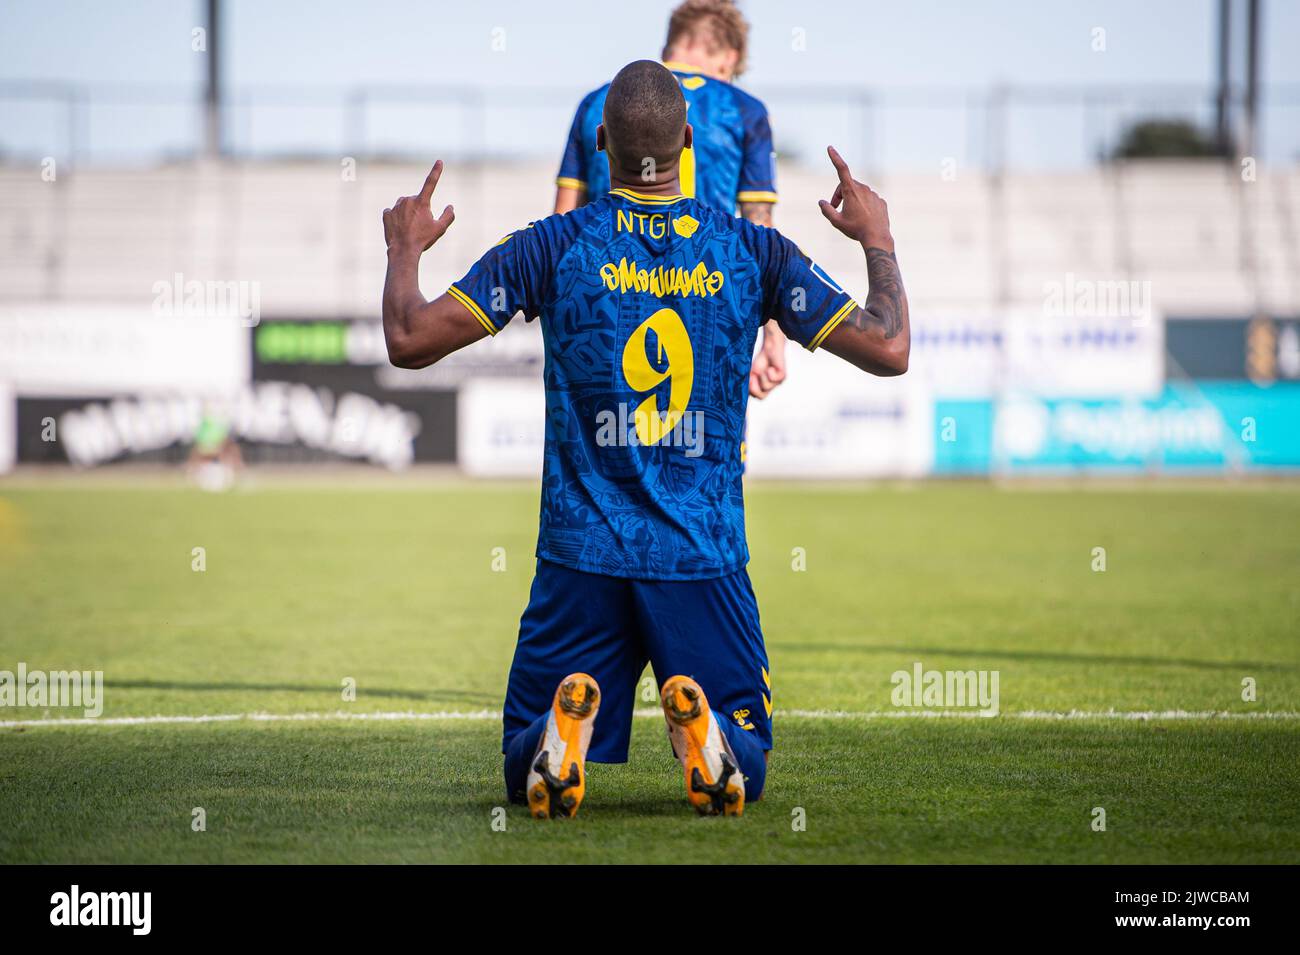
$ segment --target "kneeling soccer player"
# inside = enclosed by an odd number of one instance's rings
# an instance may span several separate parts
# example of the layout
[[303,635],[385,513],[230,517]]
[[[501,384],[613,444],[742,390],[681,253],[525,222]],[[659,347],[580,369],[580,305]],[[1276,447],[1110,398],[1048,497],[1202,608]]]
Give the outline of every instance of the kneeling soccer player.
[[759,328],[770,319],[810,351],[822,347],[873,375],[903,374],[910,349],[908,312],[884,202],[829,149],[839,184],[820,206],[826,219],[865,250],[870,292],[862,308],[787,238],[680,195],[677,162],[693,136],[675,76],[658,63],[640,60],[622,69],[609,88],[597,142],[608,158],[613,191],[567,214],[550,216],[505,237],[443,295],[429,303],[418,290],[417,262],[454,221],[450,205],[436,218],[429,205],[443,166],[436,162],[419,194],[399,199],[383,216],[389,257],[382,314],[390,359],[400,367],[422,367],[501,329],[518,313],[542,321],[545,352],[546,426],[537,568],[506,691],[503,745],[507,794],[539,817],[575,815],[585,795],[585,761],[626,762],[637,680],[648,661],[658,678],[669,737],[683,770],[688,799],[700,813],[739,814],[762,793],[771,745],[772,692],[757,606],[748,576],[740,453],[751,357]]

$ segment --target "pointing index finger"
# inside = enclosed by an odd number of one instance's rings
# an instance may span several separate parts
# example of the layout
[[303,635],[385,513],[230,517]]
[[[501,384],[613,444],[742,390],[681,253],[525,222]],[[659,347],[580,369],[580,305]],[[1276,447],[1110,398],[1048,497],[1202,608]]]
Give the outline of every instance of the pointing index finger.
[[430,200],[442,173],[443,168],[443,164],[442,160],[438,160],[434,164],[419,194],[419,198],[426,203]]
[[853,181],[851,173],[847,164],[838,152],[833,146],[828,146],[828,154],[839,176],[842,186],[848,189]]

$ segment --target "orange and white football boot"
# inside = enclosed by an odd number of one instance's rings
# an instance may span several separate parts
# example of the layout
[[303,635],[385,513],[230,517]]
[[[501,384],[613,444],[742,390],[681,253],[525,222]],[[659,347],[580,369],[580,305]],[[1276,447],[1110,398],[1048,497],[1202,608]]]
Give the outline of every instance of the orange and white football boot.
[[708,703],[702,688],[689,677],[678,675],[667,680],[660,691],[669,737],[675,754],[682,764],[688,799],[699,814],[737,816],[743,813],[745,800],[744,779],[735,756]]
[[556,690],[551,711],[530,768],[526,784],[527,802],[530,813],[537,818],[574,817],[585,795],[585,759],[599,706],[600,692],[596,680],[585,673],[574,673],[564,678]]

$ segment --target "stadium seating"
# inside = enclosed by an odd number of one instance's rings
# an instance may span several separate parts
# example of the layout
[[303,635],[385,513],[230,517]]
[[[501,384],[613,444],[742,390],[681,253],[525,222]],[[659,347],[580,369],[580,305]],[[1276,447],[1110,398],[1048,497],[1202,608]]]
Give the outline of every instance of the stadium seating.
[[[934,174],[890,174],[873,183],[888,200],[914,308],[1040,302],[1046,283],[1075,278],[1148,280],[1156,306],[1182,314],[1250,314],[1259,304],[1277,314],[1300,314],[1300,169],[1261,169],[1255,182],[1242,182],[1232,168],[1213,163],[1135,163],[1058,174],[1009,174],[995,181],[983,173],[963,172],[950,182]],[[377,314],[384,261],[378,212],[398,195],[416,191],[426,170],[416,165],[359,163],[355,171],[333,162],[169,164],[149,169],[62,169],[56,182],[45,182],[34,167],[0,166],[0,301],[151,302],[155,283],[175,278],[258,281],[263,315],[303,317]],[[505,232],[550,211],[553,171],[548,164],[451,164],[437,202],[454,202],[459,218],[438,253],[425,262],[425,291],[438,292]],[[776,223],[858,295],[865,285],[859,254],[825,227],[815,203],[832,184],[827,170],[783,166]]]

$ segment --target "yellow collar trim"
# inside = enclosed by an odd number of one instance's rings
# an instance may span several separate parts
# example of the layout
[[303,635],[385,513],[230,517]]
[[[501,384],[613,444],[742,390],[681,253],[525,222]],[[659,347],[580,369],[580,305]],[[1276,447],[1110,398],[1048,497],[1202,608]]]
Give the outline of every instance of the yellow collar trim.
[[612,189],[609,193],[635,202],[657,204],[671,204],[686,198],[683,194],[668,196],[648,195],[624,188]]
[[695,66],[677,61],[664,61],[662,65],[672,71],[696,74],[720,83],[729,83],[730,81],[722,79],[712,74],[708,73],[703,69]]

